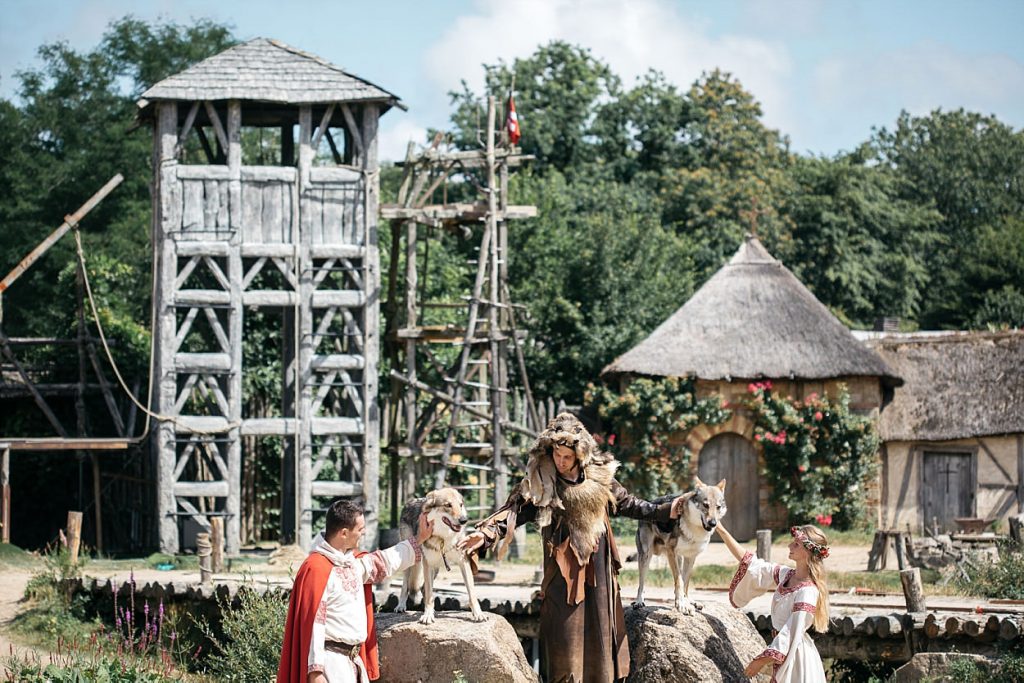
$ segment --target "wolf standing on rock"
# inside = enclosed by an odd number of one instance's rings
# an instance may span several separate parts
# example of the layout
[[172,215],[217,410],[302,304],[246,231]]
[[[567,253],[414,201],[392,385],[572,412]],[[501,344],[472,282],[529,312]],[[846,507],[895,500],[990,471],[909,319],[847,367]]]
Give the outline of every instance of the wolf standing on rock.
[[633,496],[613,478],[619,463],[609,454],[600,452],[592,436],[575,416],[562,412],[551,421],[530,450],[526,477],[518,484],[505,504],[459,544],[468,551],[490,547],[502,540],[500,552],[506,548],[517,525],[533,521],[540,527],[544,550],[544,572],[540,621],[541,664],[545,680],[554,683],[566,681],[614,681],[629,674],[629,653],[617,575],[621,564],[608,518],[613,514],[644,520],[667,522],[679,516],[684,501],[683,497],[657,505]]

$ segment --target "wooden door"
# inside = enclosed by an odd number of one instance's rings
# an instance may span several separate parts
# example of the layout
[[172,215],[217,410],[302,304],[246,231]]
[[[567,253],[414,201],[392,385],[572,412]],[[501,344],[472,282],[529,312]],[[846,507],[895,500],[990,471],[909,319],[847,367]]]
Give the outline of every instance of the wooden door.
[[752,442],[735,433],[724,433],[710,439],[700,451],[698,463],[698,475],[703,482],[712,486],[723,479],[727,480],[725,496],[728,509],[723,525],[741,542],[755,537],[759,516],[759,481],[756,449]]
[[957,530],[954,517],[974,517],[974,479],[972,469],[972,455],[967,453],[923,452],[922,507],[925,525],[932,529],[934,519],[941,531],[953,531]]

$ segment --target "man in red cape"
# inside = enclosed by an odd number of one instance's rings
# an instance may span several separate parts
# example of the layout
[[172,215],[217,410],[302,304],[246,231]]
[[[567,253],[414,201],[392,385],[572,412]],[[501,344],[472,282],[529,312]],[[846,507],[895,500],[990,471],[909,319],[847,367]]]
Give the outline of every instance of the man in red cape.
[[362,508],[351,501],[335,501],[328,510],[326,530],[314,540],[313,549],[298,571],[291,594],[277,683],[362,683],[379,678],[376,635],[373,623],[373,599],[371,585],[421,559],[420,543],[431,535],[431,527],[424,517],[420,518],[418,535],[389,549],[370,552],[355,552],[366,528]]

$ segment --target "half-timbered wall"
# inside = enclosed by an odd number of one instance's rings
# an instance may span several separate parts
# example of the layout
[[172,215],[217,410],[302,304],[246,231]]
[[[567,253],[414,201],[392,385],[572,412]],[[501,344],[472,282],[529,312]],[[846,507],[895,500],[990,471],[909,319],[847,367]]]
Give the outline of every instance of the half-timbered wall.
[[[154,404],[161,415],[155,437],[159,473],[160,543],[165,553],[179,550],[183,518],[190,518],[207,528],[212,515],[224,516],[226,551],[239,551],[242,436],[282,436],[297,455],[293,491],[282,492],[295,508],[281,516],[294,522],[294,536],[305,546],[313,537],[313,514],[336,496],[361,497],[366,503],[367,542],[375,544],[378,464],[377,366],[379,277],[376,226],[378,191],[376,144],[378,107],[344,108],[357,149],[351,166],[313,168],[314,145],[330,117],[330,109],[315,129],[311,106],[296,107],[300,124],[297,167],[242,167],[240,135],[243,102],[230,101],[222,128],[227,148],[227,165],[187,165],[179,163],[182,142],[192,123],[180,120],[177,102],[158,103],[154,156],[155,174],[153,242],[157,261],[155,359],[158,382]],[[297,398],[285,417],[242,419],[242,322],[249,307],[272,307],[288,310],[292,340],[285,340],[284,387]]]
[[913,531],[920,533],[926,525],[931,528],[935,516],[939,527],[954,531],[956,526],[942,519],[942,509],[957,510],[957,516],[1001,520],[1024,511],[1024,435],[1016,434],[937,442],[888,442],[883,446],[882,467],[882,501],[881,522],[882,528],[906,530],[908,524]]

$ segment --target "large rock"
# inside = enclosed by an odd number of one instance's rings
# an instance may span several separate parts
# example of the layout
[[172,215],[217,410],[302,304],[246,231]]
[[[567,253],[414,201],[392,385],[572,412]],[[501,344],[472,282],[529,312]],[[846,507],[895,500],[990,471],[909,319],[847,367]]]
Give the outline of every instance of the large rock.
[[981,655],[954,653],[939,652],[935,653],[919,653],[914,655],[909,662],[897,669],[895,673],[895,682],[900,683],[915,683],[923,681],[943,681],[948,679],[949,668],[955,661],[967,659],[971,661],[983,671],[987,672],[991,671],[991,660]]
[[[704,602],[702,610],[689,617],[673,609],[661,607],[626,608],[625,617],[631,657],[631,673],[627,680],[632,683],[717,682],[748,681],[743,669],[767,647],[764,640],[747,617],[741,612],[722,603]],[[769,681],[771,669],[768,665],[756,679]]]
[[374,616],[377,623],[382,681],[392,683],[449,683],[461,677],[470,683],[488,683],[495,681],[514,683],[534,683],[539,679],[527,662],[522,646],[513,628],[503,617],[487,612],[483,622],[473,622],[469,613],[439,612],[433,625],[418,624],[420,613],[380,613]]

